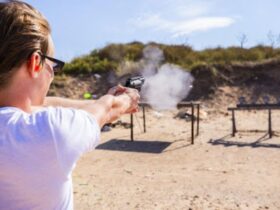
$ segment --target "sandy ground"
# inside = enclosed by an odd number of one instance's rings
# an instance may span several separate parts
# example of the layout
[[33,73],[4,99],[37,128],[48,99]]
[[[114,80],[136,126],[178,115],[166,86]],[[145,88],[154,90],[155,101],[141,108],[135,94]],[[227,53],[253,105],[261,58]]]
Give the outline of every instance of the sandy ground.
[[[73,175],[74,183],[74,195],[75,209],[113,209],[122,210],[139,209],[143,210],[158,209],[168,210],[185,209],[199,210],[210,209],[248,209],[252,210],[271,209],[280,209],[280,139],[277,135],[270,139],[265,135],[267,130],[267,112],[263,111],[257,112],[237,112],[237,129],[241,130],[235,137],[231,137],[231,117],[227,111],[215,111],[202,107],[202,119],[200,125],[200,135],[196,137],[194,146],[190,144],[190,122],[180,119],[173,119],[178,111],[160,112],[149,110],[147,114],[147,132],[143,134],[142,116],[138,112],[135,124],[135,141],[130,143],[130,130],[120,127],[115,128],[111,131],[102,133],[102,139],[98,148],[94,151],[85,155],[78,163]],[[280,111],[273,111],[273,130],[280,132]],[[123,122],[129,122],[129,116],[121,118]]]

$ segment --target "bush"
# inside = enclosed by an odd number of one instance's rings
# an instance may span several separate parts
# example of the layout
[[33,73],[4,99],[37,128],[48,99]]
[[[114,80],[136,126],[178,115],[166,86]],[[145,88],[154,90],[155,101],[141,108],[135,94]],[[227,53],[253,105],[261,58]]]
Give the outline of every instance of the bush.
[[162,50],[164,54],[166,62],[178,65],[186,69],[192,69],[200,66],[209,66],[217,64],[230,64],[236,62],[245,62],[249,61],[256,62],[271,58],[280,57],[280,49],[267,46],[260,45],[247,49],[246,48],[234,47],[223,48],[219,47],[197,51],[193,50],[191,46],[181,45],[167,45],[156,43],[149,43],[146,45],[140,42],[133,42],[126,44],[110,44],[103,48],[98,50],[93,50],[89,55],[83,56],[73,59],[70,63],[65,66],[63,73],[68,74],[93,73],[94,72],[103,72],[112,70],[117,72],[122,68],[125,63],[129,65],[128,71],[135,69],[137,69],[137,65],[131,65],[135,62],[141,60],[143,56],[142,51],[148,45],[156,46]]
[[72,74],[91,73],[98,73],[103,72],[109,70],[116,69],[117,65],[113,62],[109,62],[106,58],[101,60],[99,57],[90,55],[89,56],[85,56],[80,58],[77,58],[73,60],[68,64],[66,64],[63,72],[66,74]]

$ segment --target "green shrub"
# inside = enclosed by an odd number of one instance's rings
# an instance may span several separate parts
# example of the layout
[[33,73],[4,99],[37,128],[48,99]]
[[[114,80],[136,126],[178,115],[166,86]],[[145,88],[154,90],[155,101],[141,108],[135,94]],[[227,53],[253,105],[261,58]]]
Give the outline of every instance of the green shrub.
[[280,57],[280,49],[267,46],[259,45],[248,49],[246,48],[234,47],[236,46],[225,48],[219,47],[206,49],[199,51],[193,50],[191,46],[181,45],[166,45],[153,42],[146,44],[146,45],[140,42],[133,42],[126,44],[110,44],[101,49],[93,50],[90,54],[76,58],[66,65],[63,73],[68,74],[93,73],[96,72],[104,72],[112,70],[118,73],[125,63],[129,64],[126,70],[131,71],[137,69],[137,65],[132,65],[133,63],[142,59],[143,55],[142,50],[148,45],[158,46],[163,51],[166,62],[178,65],[185,69],[189,69],[190,70],[200,66],[212,66],[216,64],[229,64],[237,62],[241,63],[249,61],[256,62],[271,58]]
[[65,65],[64,70],[63,72],[66,74],[73,74],[88,73],[103,72],[109,70],[116,69],[117,64],[113,62],[109,62],[108,59],[105,58],[101,60],[100,57],[88,55],[90,56],[79,57],[81,58],[76,58],[69,63]]

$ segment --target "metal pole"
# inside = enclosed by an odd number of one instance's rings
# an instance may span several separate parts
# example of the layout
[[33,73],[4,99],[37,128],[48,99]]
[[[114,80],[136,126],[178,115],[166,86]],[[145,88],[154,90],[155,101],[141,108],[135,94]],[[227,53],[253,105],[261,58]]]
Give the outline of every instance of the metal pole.
[[145,105],[143,105],[143,121],[144,129],[144,133],[146,133],[146,122],[145,109]]
[[200,114],[200,104],[197,104],[197,129],[196,136],[200,135],[199,134],[199,128]]
[[191,128],[191,144],[194,144],[194,106],[195,105],[191,104],[191,111],[192,115]]
[[268,109],[268,126],[269,138],[273,137],[272,136],[272,129],[271,114],[271,109]]
[[133,122],[133,114],[130,115],[131,125],[131,141],[134,141],[133,128],[134,127]]

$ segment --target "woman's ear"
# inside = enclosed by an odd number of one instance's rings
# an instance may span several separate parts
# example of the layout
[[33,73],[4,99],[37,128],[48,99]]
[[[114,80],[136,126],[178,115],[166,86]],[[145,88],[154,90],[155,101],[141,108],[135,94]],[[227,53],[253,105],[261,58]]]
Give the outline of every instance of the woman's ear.
[[35,52],[30,56],[28,64],[28,69],[29,73],[32,78],[37,78],[42,68],[41,56],[40,55],[38,52]]

